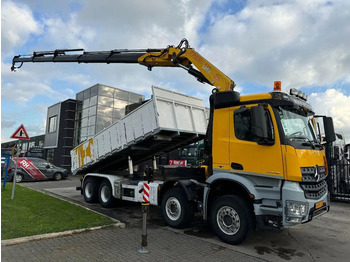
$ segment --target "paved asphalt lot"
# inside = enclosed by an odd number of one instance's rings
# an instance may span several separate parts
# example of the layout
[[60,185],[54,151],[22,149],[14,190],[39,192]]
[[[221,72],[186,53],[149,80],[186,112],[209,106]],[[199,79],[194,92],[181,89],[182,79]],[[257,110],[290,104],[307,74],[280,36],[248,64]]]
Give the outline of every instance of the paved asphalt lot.
[[[47,193],[86,207],[114,218],[126,224],[126,229],[105,229],[94,232],[78,234],[69,237],[70,245],[83,245],[82,249],[77,248],[72,251],[76,256],[68,255],[70,249],[67,250],[67,257],[58,256],[54,260],[65,261],[84,261],[87,255],[88,261],[95,261],[92,255],[86,252],[87,248],[99,253],[99,259],[111,261],[109,257],[114,251],[118,253],[113,257],[119,260],[130,258],[132,262],[139,258],[155,261],[173,261],[177,260],[188,261],[271,261],[348,261],[350,254],[350,204],[333,202],[329,213],[314,220],[309,223],[288,228],[281,232],[274,232],[257,230],[253,237],[239,246],[231,246],[220,241],[211,231],[209,227],[198,218],[191,227],[180,230],[167,227],[162,221],[159,207],[151,207],[149,217],[148,246],[152,253],[145,255],[140,255],[136,251],[140,244],[142,214],[140,204],[131,204],[126,202],[111,209],[105,209],[96,204],[85,204],[82,194],[74,188],[80,184],[78,177],[71,177],[62,181],[53,181],[21,183],[21,185]],[[36,250],[40,250],[40,244],[53,242],[52,245],[63,248],[59,243],[68,237],[61,237],[56,239],[36,241],[10,246],[2,246],[2,261],[21,261],[21,256],[27,260],[40,261],[40,256],[28,256],[28,251],[34,245]],[[111,252],[98,250],[100,241],[105,242],[107,238],[118,242],[111,247]],[[95,245],[88,247],[89,242],[85,243],[89,238],[94,239]],[[44,254],[45,250],[42,257],[43,261],[47,260]],[[108,250],[108,246],[104,245],[104,249]]]

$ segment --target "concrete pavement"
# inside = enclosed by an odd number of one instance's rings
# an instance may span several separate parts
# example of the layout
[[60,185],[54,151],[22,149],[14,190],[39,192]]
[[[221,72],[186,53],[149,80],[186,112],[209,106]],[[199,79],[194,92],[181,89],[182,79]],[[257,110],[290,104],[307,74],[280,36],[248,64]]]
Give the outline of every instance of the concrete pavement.
[[[111,261],[127,260],[156,261],[242,261],[347,261],[350,256],[350,203],[332,203],[330,213],[320,217],[309,223],[288,228],[279,233],[264,231],[257,231],[252,238],[238,246],[227,245],[219,240],[205,223],[198,220],[189,228],[179,230],[166,227],[160,218],[160,209],[152,206],[149,218],[148,239],[150,254],[142,255],[137,253],[141,240],[141,209],[139,204],[132,205],[126,204],[110,209],[103,209],[97,204],[88,204],[83,201],[83,197],[76,190],[72,191],[78,182],[77,177],[66,181],[34,183],[27,183],[23,185],[55,195],[75,203],[81,203],[96,211],[101,212],[125,223],[127,228],[110,228],[68,236],[2,247],[2,261],[22,261],[23,257],[27,261]],[[47,255],[52,252],[52,256]]]
[[105,229],[63,237],[24,243],[16,245],[2,247],[2,261],[72,261],[177,261],[266,261],[256,256],[252,256],[234,251],[234,250],[203,241],[198,238],[175,233],[161,228],[151,227],[148,232],[149,254],[139,254],[137,251],[140,246],[141,240],[141,231],[136,228],[129,228],[123,229],[117,228]]

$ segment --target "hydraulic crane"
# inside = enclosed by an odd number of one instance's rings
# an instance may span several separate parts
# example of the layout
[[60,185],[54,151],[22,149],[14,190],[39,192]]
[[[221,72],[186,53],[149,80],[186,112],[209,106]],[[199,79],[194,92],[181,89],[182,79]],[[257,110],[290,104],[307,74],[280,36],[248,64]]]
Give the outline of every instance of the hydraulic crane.
[[[23,63],[30,62],[36,63],[43,62],[53,62],[57,63],[62,62],[93,63],[138,63],[145,66],[150,70],[154,67],[179,67],[185,69],[190,74],[197,78],[198,82],[207,83],[215,87],[217,91],[229,91],[234,89],[235,83],[200,54],[190,47],[187,39],[182,39],[178,46],[169,46],[164,49],[117,49],[109,51],[96,51],[88,52],[83,49],[59,49],[52,51],[45,51],[35,52],[31,55],[20,55],[13,57],[12,72],[21,67]],[[17,67],[16,63],[21,63]],[[196,70],[193,65],[197,68]]]

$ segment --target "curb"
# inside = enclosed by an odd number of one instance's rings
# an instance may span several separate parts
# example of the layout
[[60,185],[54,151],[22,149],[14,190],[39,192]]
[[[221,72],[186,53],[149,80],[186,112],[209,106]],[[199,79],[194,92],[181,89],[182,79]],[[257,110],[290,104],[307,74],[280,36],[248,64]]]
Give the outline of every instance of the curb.
[[45,234],[32,236],[16,238],[14,239],[2,240],[1,242],[1,246],[5,246],[14,245],[31,241],[35,241],[40,240],[53,238],[65,236],[68,236],[79,233],[93,231],[102,229],[110,227],[125,228],[125,224],[120,222],[114,224],[102,226],[87,228],[72,230],[62,232],[52,233]]

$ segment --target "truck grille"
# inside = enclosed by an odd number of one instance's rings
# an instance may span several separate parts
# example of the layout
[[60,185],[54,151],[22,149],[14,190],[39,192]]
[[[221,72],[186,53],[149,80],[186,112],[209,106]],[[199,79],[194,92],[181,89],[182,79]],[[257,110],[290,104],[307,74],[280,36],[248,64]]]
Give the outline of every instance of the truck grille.
[[325,182],[326,176],[325,167],[321,166],[322,167],[316,166],[314,167],[302,167],[301,169],[302,177],[302,181],[300,184],[301,188],[304,190],[304,194],[306,199],[318,199],[327,193],[327,185],[326,180]]

